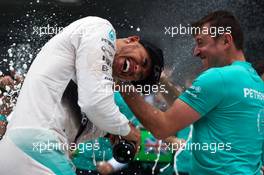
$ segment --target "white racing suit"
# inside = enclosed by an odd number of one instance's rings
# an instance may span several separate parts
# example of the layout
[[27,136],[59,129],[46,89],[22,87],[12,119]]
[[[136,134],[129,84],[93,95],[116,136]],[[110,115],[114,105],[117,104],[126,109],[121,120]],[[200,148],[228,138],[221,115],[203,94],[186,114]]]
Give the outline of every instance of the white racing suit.
[[67,148],[76,135],[80,124],[76,118],[69,105],[61,99],[66,87],[71,79],[75,80],[78,87],[78,103],[82,111],[91,121],[81,136],[82,141],[103,135],[107,132],[118,135],[126,136],[130,131],[128,120],[120,112],[114,101],[112,86],[113,86],[112,67],[113,60],[116,48],[115,42],[116,38],[115,31],[110,23],[106,20],[96,17],[87,17],[74,22],[68,26],[60,33],[47,42],[35,59],[28,72],[23,85],[16,105],[12,114],[12,119],[8,126],[7,132],[0,144],[0,175],[25,175],[32,174],[36,175],[59,174],[75,174],[74,169],[69,158],[69,152]]

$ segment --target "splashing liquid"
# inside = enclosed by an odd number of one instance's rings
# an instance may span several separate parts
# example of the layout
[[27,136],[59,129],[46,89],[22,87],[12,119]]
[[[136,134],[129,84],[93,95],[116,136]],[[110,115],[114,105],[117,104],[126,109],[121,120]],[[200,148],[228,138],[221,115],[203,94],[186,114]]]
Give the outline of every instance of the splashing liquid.
[[153,166],[152,170],[152,174],[154,174],[156,167],[160,157],[160,153],[162,142],[162,140],[158,140],[159,147],[158,148],[158,154],[156,159],[155,160],[154,166]]
[[186,141],[183,145],[183,146],[180,147],[177,151],[174,156],[174,166],[173,166],[175,174],[178,175],[179,175],[177,167],[177,158],[184,150],[187,144],[191,139],[192,137],[193,125],[190,125],[190,129],[188,137]]

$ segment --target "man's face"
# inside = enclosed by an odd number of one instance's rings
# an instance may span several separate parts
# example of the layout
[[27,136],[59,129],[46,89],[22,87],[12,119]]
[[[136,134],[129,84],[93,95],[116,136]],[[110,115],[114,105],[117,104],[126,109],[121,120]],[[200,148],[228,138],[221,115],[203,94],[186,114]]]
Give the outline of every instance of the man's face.
[[[225,54],[225,47],[224,47],[221,39],[216,39],[209,34],[204,34],[202,33],[197,35],[196,34],[195,39],[196,45],[193,52],[194,56],[200,57],[202,61],[203,66],[205,70],[212,67],[219,67],[224,66],[226,65],[226,61],[224,56]],[[209,27],[209,25],[204,25],[204,27]]]
[[143,46],[138,42],[140,38],[136,37],[129,37],[125,39],[120,39],[119,44],[117,44],[117,51],[114,59],[113,66],[113,75],[122,80],[131,81],[137,81],[145,79],[150,73],[151,71],[152,63],[150,58],[147,52]]

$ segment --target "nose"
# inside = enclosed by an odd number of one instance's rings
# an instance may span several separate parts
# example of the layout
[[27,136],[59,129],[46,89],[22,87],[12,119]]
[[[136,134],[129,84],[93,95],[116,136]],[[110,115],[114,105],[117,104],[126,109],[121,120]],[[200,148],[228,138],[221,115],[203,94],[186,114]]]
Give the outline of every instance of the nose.
[[141,79],[142,77],[143,79],[143,73],[144,75],[143,71],[144,72],[142,67],[141,66],[137,64],[136,66],[135,64],[135,70],[134,68],[135,71],[134,72],[137,78]]
[[196,46],[193,51],[193,56],[199,56],[200,54],[200,49]]
[[142,69],[140,65],[136,64],[135,66],[135,70],[134,68],[136,74],[140,73],[142,70]]

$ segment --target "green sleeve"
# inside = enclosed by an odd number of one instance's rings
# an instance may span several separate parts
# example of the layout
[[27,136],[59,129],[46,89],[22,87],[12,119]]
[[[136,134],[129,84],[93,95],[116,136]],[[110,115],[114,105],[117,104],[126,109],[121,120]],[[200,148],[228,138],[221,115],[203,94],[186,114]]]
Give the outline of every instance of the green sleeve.
[[130,119],[130,123],[131,121],[135,126],[139,126],[140,124],[140,123],[136,117],[135,117],[134,113],[130,110],[129,106],[128,106],[119,92],[115,92],[114,95],[115,102],[116,104],[119,108],[120,112],[126,116],[129,121]]
[[192,86],[185,91],[179,98],[180,99],[191,107],[199,113],[201,117],[205,115],[218,105],[224,97],[225,95],[225,91],[224,82],[221,74],[218,68],[211,68],[203,73],[193,81]]
[[262,146],[262,157],[261,155],[262,159],[262,166],[264,166],[264,143]]

